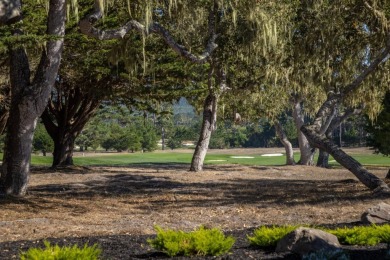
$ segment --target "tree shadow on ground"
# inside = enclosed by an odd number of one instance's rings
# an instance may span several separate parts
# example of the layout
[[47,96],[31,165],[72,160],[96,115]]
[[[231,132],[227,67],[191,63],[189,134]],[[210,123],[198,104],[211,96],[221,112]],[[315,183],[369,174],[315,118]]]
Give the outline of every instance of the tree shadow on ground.
[[[129,172],[121,171],[117,168],[100,169],[99,178],[85,181],[60,184],[51,184],[32,186],[29,190],[29,194],[32,198],[19,199],[17,203],[29,203],[38,209],[42,207],[50,207],[50,198],[73,198],[90,200],[99,196],[108,197],[118,197],[125,203],[132,204],[143,211],[152,207],[158,210],[167,207],[171,208],[196,207],[202,206],[206,208],[222,206],[243,205],[255,205],[259,207],[310,205],[318,205],[332,201],[339,203],[343,203],[347,201],[358,201],[375,199],[371,192],[354,179],[328,180],[285,179],[278,177],[261,176],[257,179],[236,178],[232,179],[216,178],[205,182],[193,181],[182,182],[173,175],[167,176],[159,175],[159,168],[150,168],[148,172],[134,170]],[[149,196],[153,198],[149,201],[148,205],[142,205],[126,197]],[[233,166],[215,166],[216,171],[215,175],[222,174],[226,172],[240,169]],[[11,200],[0,200],[0,204],[16,202]],[[187,174],[187,172],[178,171],[177,174]]]
[[[77,174],[88,174],[93,173],[92,170],[95,169],[103,169],[103,171],[111,171],[103,168],[124,168],[134,170],[132,169],[138,170],[136,169],[142,168],[152,170],[177,170],[186,171],[190,172],[190,164],[186,163],[171,163],[135,163],[119,165],[91,165],[81,166],[77,165],[65,166],[59,166],[55,168],[44,166],[33,166],[31,169],[31,174],[52,173]],[[235,164],[228,165],[224,164],[214,164],[210,165],[205,165],[203,170],[222,171],[240,171]]]

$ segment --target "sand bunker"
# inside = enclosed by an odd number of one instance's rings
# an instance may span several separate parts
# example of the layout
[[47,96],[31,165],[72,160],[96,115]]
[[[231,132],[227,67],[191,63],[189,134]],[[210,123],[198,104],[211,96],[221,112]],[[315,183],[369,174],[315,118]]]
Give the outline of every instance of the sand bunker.
[[274,153],[270,154],[264,154],[260,156],[268,157],[279,156],[283,156],[283,154],[281,153]]
[[247,159],[252,159],[255,157],[249,156],[229,156],[232,158]]

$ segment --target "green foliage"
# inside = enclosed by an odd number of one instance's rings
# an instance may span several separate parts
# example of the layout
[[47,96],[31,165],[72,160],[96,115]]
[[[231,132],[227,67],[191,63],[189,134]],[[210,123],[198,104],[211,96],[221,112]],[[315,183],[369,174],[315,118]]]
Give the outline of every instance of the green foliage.
[[155,128],[154,127],[152,124],[145,124],[142,130],[142,138],[141,143],[143,152],[144,151],[148,151],[148,152],[156,150],[157,146],[157,141],[158,139]]
[[297,228],[297,226],[275,226],[269,227],[263,226],[256,229],[254,231],[253,236],[249,236],[247,237],[251,245],[262,247],[272,247],[276,246],[276,245],[280,239]]
[[38,248],[31,248],[27,251],[21,253],[20,258],[22,260],[77,260],[81,259],[86,260],[96,260],[100,258],[101,252],[97,244],[89,247],[86,243],[83,248],[79,248],[77,245],[71,246],[67,246],[61,247],[57,245],[53,246],[47,241],[44,242],[45,247],[44,249]]
[[52,139],[47,132],[42,124],[37,124],[36,130],[34,134],[33,145],[33,149],[36,151],[41,151],[45,156],[46,154],[46,152],[52,152],[54,147],[54,144]]
[[333,230],[325,230],[328,232],[337,236],[341,244],[360,245],[367,245],[372,246],[382,242],[385,243],[390,243],[390,225],[386,225],[380,226],[373,225],[371,226],[362,226],[349,228],[345,227],[346,228],[340,228]]
[[303,260],[349,260],[350,258],[348,254],[347,254],[342,250],[319,250],[321,251],[314,252],[307,254],[302,257]]
[[183,255],[187,256],[192,255],[208,255],[217,256],[228,252],[234,244],[235,240],[234,238],[230,236],[226,237],[223,232],[216,228],[209,229],[202,226],[198,229],[191,232],[187,232],[170,230],[165,230],[158,226],[154,226],[158,236],[154,239],[149,239],[148,243],[154,248],[161,251],[170,256]]
[[[390,244],[390,225],[386,224],[387,225],[375,226],[377,225],[367,226],[348,227],[332,229],[319,228],[336,236],[341,244],[358,245],[366,245],[371,246],[376,245],[379,243],[386,243]],[[256,246],[265,247],[276,246],[277,242],[286,235],[297,228],[297,226],[283,226],[279,227],[277,226],[267,227],[263,226],[255,230],[253,236],[247,236],[251,244]],[[309,259],[314,259],[312,258],[306,258]]]
[[370,123],[367,129],[371,134],[369,141],[370,146],[374,147],[376,153],[381,153],[385,155],[390,156],[390,91],[388,91],[383,101],[383,109],[377,118],[375,122]]

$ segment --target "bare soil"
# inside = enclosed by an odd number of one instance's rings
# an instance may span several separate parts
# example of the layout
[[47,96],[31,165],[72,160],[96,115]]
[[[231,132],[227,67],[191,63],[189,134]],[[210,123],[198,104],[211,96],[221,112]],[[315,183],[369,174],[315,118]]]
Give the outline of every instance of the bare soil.
[[[165,258],[147,245],[146,240],[155,234],[153,226],[157,224],[163,227],[189,231],[201,225],[220,228],[238,239],[232,253],[220,259],[270,259],[285,258],[296,259],[298,256],[274,254],[272,250],[261,250],[249,247],[246,238],[256,226],[265,225],[305,224],[333,226],[360,225],[361,214],[368,208],[380,202],[390,203],[390,198],[377,198],[349,172],[344,169],[323,169],[314,167],[292,166],[263,167],[259,166],[219,165],[206,166],[204,172],[194,173],[188,171],[188,165],[138,165],[134,167],[78,167],[66,168],[55,171],[44,168],[33,168],[28,195],[24,198],[12,198],[0,197],[1,210],[0,217],[0,259],[16,259],[19,252],[32,246],[41,245],[44,239],[60,244],[85,243],[97,243],[101,245],[105,258],[116,259]],[[377,247],[367,248],[350,247],[351,255],[356,255],[356,259],[363,257],[381,257],[385,252],[385,245]],[[382,178],[386,175],[388,168],[370,168],[371,172]]]

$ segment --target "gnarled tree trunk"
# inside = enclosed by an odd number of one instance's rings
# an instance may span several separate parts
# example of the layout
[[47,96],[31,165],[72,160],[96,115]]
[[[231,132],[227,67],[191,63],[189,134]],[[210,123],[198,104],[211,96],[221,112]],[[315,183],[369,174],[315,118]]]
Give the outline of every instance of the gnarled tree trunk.
[[204,103],[203,118],[200,136],[196,146],[195,151],[192,158],[191,164],[190,171],[196,171],[194,172],[202,171],[205,157],[207,153],[208,148],[212,132],[216,129],[217,107],[217,102],[218,100],[216,95],[210,93],[206,98]]
[[277,135],[282,143],[285,149],[286,153],[286,165],[295,165],[295,163],[293,151],[291,143],[288,139],[286,134],[280,122],[275,122],[275,128]]
[[54,142],[54,147],[52,167],[73,165],[73,154],[74,144],[77,137],[81,132],[87,122],[93,115],[100,104],[100,100],[94,91],[97,90],[88,90],[84,92],[78,87],[74,87],[70,86],[66,83],[66,79],[60,78],[60,82],[57,82],[56,87],[53,92],[49,103],[41,117],[47,131],[53,140]]
[[315,126],[303,126],[301,130],[307,136],[310,141],[312,145],[327,152],[332,155],[334,159],[344,167],[350,171],[365,185],[369,188],[374,190],[390,192],[389,188],[385,182],[376,176],[367,171],[360,163],[350,156],[343,151],[336,145],[324,135],[319,135],[315,130]]
[[295,124],[297,131],[298,140],[300,152],[300,158],[298,164],[303,165],[313,165],[314,163],[314,152],[309,142],[304,134],[302,133],[301,128],[304,124],[304,115],[302,109],[301,102],[299,99],[295,99],[293,103],[293,116]]
[[54,142],[53,160],[52,167],[54,168],[57,166],[66,166],[73,165],[73,154],[74,144],[76,137],[72,135],[67,137],[63,136],[61,137],[63,138],[57,138],[56,142]]
[[[37,120],[44,110],[47,104],[51,88],[54,84],[60,63],[63,44],[63,38],[65,31],[66,9],[65,0],[51,0],[49,6],[49,10],[47,31],[49,35],[58,36],[61,38],[48,41],[46,48],[42,54],[41,60],[32,83],[30,83],[30,70],[27,55],[25,51],[22,47],[10,48],[10,70],[11,92],[11,101],[4,155],[2,170],[2,178],[6,194],[17,196],[23,196],[26,192],[29,178],[30,162],[32,142]],[[20,31],[16,34],[23,34]]]

